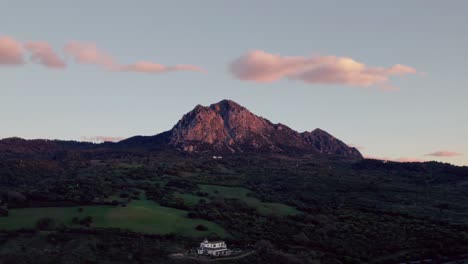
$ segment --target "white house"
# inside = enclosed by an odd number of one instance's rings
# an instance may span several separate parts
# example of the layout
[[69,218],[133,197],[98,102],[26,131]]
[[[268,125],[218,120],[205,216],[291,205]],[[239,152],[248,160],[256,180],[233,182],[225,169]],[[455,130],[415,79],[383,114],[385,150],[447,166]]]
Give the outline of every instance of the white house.
[[228,249],[226,243],[223,241],[208,241],[206,238],[204,241],[200,243],[200,247],[197,250],[197,251],[199,255],[220,256],[230,255],[232,251]]

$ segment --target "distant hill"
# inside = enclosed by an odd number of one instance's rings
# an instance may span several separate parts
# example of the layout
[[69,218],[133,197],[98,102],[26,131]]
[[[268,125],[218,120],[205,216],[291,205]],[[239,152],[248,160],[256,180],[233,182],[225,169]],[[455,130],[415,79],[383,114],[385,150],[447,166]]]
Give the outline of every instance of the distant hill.
[[50,156],[62,151],[76,150],[93,149],[99,145],[87,142],[70,141],[54,140],[46,140],[40,139],[28,140],[20,138],[15,137],[13,138],[7,138],[0,140],[0,157],[4,156],[19,157],[31,157],[29,156],[38,157],[45,157]]

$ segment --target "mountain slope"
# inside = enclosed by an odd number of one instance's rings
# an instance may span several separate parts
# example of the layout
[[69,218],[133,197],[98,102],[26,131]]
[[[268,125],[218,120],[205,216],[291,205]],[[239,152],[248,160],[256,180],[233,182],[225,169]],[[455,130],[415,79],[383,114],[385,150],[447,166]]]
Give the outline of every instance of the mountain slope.
[[305,141],[317,149],[320,153],[347,156],[359,157],[361,154],[356,148],[350,147],[340,140],[334,137],[325,131],[318,128],[311,132],[307,132],[301,133]]
[[217,103],[207,106],[197,105],[193,110],[186,114],[182,118],[171,130],[152,137],[136,137],[125,140],[117,144],[124,145],[136,145],[154,142],[171,146],[183,151],[192,152],[212,151],[233,153],[250,151],[267,152],[302,152],[334,155],[355,158],[363,158],[358,150],[347,145],[324,131],[317,129],[311,132],[300,133],[282,124],[274,124],[268,120],[252,113],[244,107],[230,100],[223,100]]

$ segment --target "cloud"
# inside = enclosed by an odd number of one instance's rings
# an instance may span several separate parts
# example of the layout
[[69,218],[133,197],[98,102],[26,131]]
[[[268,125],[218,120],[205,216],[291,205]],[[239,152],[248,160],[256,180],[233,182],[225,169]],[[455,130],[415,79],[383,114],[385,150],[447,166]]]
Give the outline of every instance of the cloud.
[[[76,63],[96,65],[101,67],[108,71],[121,72],[161,73],[179,71],[183,71],[206,72],[206,70],[198,66],[186,64],[181,64],[173,66],[169,66],[149,61],[140,61],[130,64],[121,64],[112,56],[101,50],[95,44],[77,41],[73,41],[64,46],[63,51],[66,55],[70,56]],[[67,67],[66,62],[54,51],[49,43],[42,41],[32,41],[23,43],[7,36],[0,36],[0,65],[20,65],[25,63],[24,56],[26,52],[30,53],[30,60],[50,68],[62,69]]]
[[396,64],[388,69],[387,72],[390,75],[401,75],[412,74],[416,74],[417,72],[417,70],[411,67],[399,64]]
[[107,69],[111,69],[116,68],[117,64],[114,58],[102,51],[98,49],[96,45],[91,43],[86,43],[74,41],[64,46],[64,52],[69,55],[72,56],[77,63],[86,64],[92,64],[101,66]]
[[442,157],[450,157],[461,156],[462,154],[457,152],[447,151],[436,151],[432,153],[425,154],[425,156],[429,156]]
[[202,68],[197,66],[189,65],[184,65],[168,66],[160,64],[147,61],[140,61],[133,64],[132,64],[121,66],[117,69],[121,71],[133,72],[156,73],[168,72],[175,71],[191,71],[204,72],[206,71]]
[[367,159],[371,159],[387,161],[400,162],[425,162],[428,160],[419,159],[421,158],[405,157],[396,158],[384,157],[366,156],[364,157]]
[[394,161],[401,162],[425,162],[426,160],[418,158],[406,157],[402,157],[400,158],[394,159]]
[[19,65],[24,63],[23,54],[22,44],[18,41],[10,37],[4,36],[0,36],[0,65]]
[[362,150],[366,148],[363,146],[351,144],[348,144],[349,147],[355,148],[359,150]]
[[46,42],[40,41],[34,42],[28,42],[24,44],[25,49],[31,53],[31,58],[32,60],[41,64],[47,67],[53,68],[62,69],[66,67],[66,63],[55,53],[50,45]]
[[417,73],[418,71],[411,67],[399,64],[394,65],[388,68],[375,67],[371,67],[347,57],[327,56],[301,57],[282,56],[278,54],[272,54],[259,50],[253,50],[241,56],[231,63],[229,67],[232,74],[238,79],[245,81],[249,81],[263,83],[267,83],[276,81],[286,78],[293,80],[298,80],[306,83],[313,84],[345,85],[361,87],[367,87],[376,85],[380,86],[382,90],[394,90],[398,88],[388,85],[390,77]]
[[77,63],[98,65],[107,70],[113,71],[128,72],[153,73],[158,73],[178,71],[190,71],[205,72],[204,68],[192,65],[183,65],[169,66],[149,61],[140,61],[130,64],[120,64],[116,59],[105,52],[97,48],[95,44],[75,41],[66,45],[64,48],[65,53],[73,57]]
[[117,142],[122,140],[126,138],[121,137],[103,136],[97,136],[89,137],[83,136],[85,137],[81,137],[81,140],[86,141],[97,143],[108,142]]

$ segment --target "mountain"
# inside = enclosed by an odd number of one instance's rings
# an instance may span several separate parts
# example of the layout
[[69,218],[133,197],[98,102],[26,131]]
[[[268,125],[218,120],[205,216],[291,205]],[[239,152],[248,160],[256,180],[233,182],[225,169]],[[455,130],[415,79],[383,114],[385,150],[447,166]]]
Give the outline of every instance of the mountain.
[[355,147],[350,147],[343,142],[324,131],[318,128],[310,132],[306,132],[302,133],[302,137],[306,140],[307,143],[312,145],[315,148],[321,153],[339,155],[343,156],[358,157],[362,157],[362,155]]
[[117,143],[105,143],[99,144],[71,141],[49,140],[26,140],[18,138],[11,138],[0,140],[0,156],[20,157],[26,155],[31,156],[53,156],[60,152],[74,150],[111,149],[118,148],[122,149],[134,148],[154,150],[175,149],[186,152],[196,152],[237,153],[251,152],[290,153],[318,154],[361,159],[363,155],[356,149],[349,146],[321,129],[300,133],[282,124],[275,124],[264,118],[254,114],[244,107],[231,100],[223,100],[209,106],[198,105],[191,111],[183,116],[171,130],[152,136],[135,136]]
[[358,150],[347,145],[326,132],[319,129],[309,132],[300,133],[282,124],[274,124],[268,120],[252,113],[244,107],[231,100],[223,100],[209,106],[197,105],[193,110],[186,114],[182,118],[171,130],[155,136],[145,137],[141,136],[130,138],[117,144],[123,146],[140,146],[145,145],[149,146],[166,145],[188,152],[198,152],[211,151],[235,153],[252,151],[261,152],[280,152],[284,153],[295,152],[326,154],[354,158],[363,158]]

